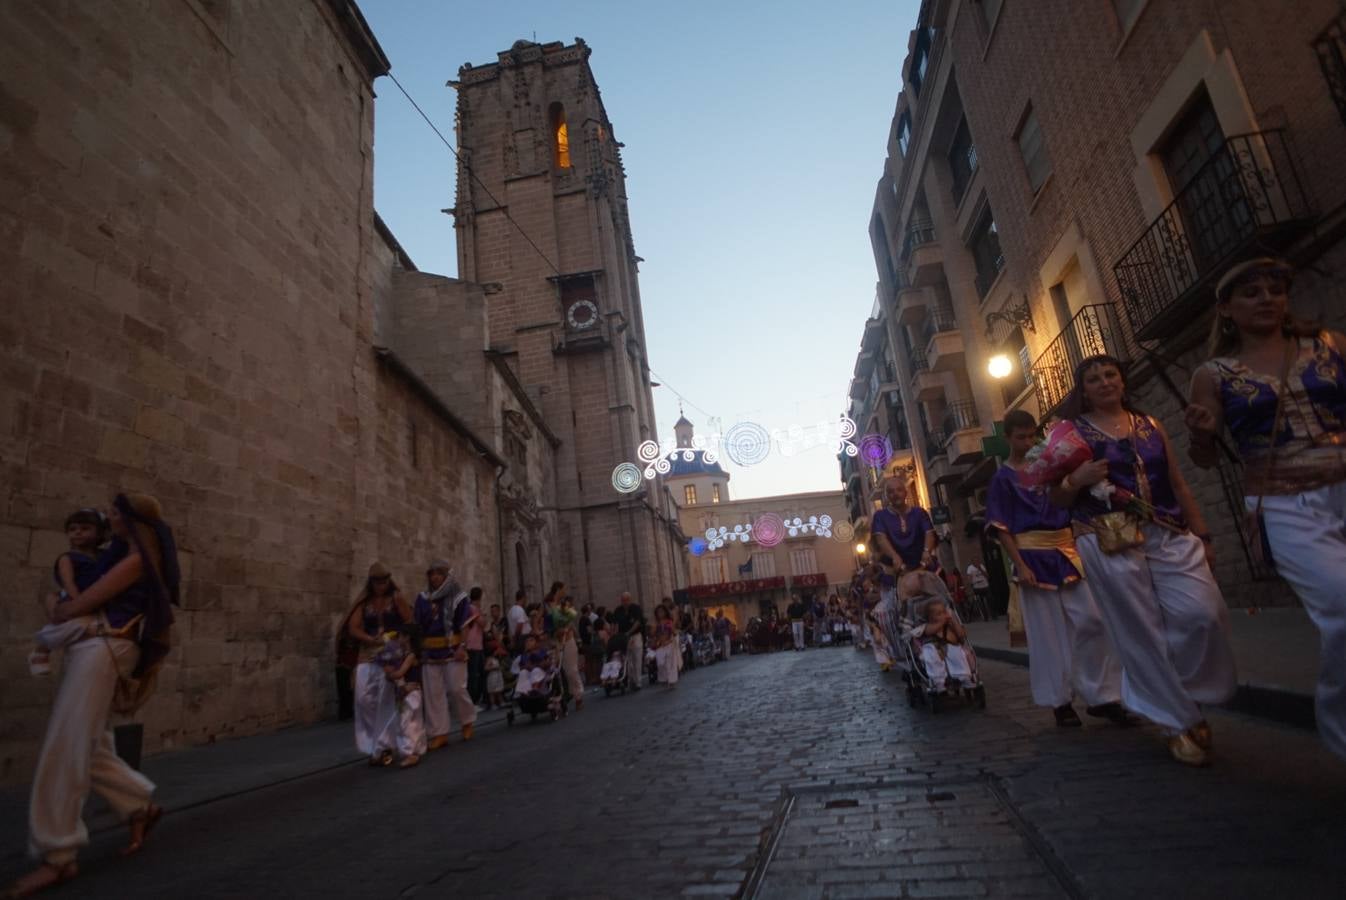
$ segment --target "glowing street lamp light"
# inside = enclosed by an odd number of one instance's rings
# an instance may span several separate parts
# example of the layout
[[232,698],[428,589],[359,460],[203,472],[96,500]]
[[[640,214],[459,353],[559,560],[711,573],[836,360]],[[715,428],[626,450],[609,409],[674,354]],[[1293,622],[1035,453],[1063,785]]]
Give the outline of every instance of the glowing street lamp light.
[[865,554],[867,549],[865,544],[862,542],[858,542],[854,548],[856,554],[861,555]]
[[1013,365],[1010,359],[1007,355],[1002,353],[992,356],[988,362],[988,371],[991,376],[996,379],[1003,379],[1009,376],[1013,370]]

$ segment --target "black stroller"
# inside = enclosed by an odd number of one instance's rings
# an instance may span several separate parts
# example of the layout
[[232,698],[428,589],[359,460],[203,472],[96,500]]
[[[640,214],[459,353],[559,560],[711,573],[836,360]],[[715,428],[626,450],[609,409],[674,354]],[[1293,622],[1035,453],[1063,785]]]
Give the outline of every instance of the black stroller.
[[568,714],[568,706],[571,699],[567,681],[562,675],[558,668],[552,668],[546,675],[540,688],[537,692],[514,697],[512,706],[506,713],[507,725],[513,726],[516,712],[530,716],[530,721],[536,721],[539,716],[546,715],[554,722]]
[[956,645],[967,664],[966,682],[953,683],[952,662],[944,684],[936,685],[922,655],[926,645],[935,646],[924,634],[926,604],[939,602],[947,609],[950,620],[961,625],[958,610],[941,579],[931,573],[923,572],[913,579],[904,578],[899,584],[897,604],[899,609],[898,633],[892,641],[898,645],[910,707],[927,706],[933,715],[958,700],[983,710],[986,706],[986,689],[980,678],[976,655],[969,642]]

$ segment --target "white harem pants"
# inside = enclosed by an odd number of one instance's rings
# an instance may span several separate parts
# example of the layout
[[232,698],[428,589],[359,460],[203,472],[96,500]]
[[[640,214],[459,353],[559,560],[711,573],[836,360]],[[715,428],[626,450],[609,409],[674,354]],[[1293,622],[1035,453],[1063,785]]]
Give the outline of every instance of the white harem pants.
[[67,648],[62,680],[56,694],[32,784],[29,823],[29,848],[33,856],[57,866],[74,861],[79,848],[88,843],[88,832],[81,816],[90,789],[104,799],[122,821],[148,808],[155,785],[116,755],[112,733],[107,726],[118,671],[129,674],[137,663],[140,648],[131,640],[92,638],[72,644]]
[[1190,533],[1180,534],[1152,523],[1143,524],[1144,544],[1114,555],[1101,552],[1095,534],[1082,535],[1076,543],[1104,622],[1123,667],[1122,699],[1125,706],[1171,732],[1184,731],[1204,720],[1198,703],[1220,703],[1230,698],[1236,687],[1236,670],[1230,642],[1227,607],[1205,561],[1202,542]]
[[1040,706],[1056,708],[1071,702],[1073,690],[1090,707],[1121,701],[1122,667],[1108,639],[1104,624],[1089,584],[1081,581],[1053,590],[1020,585],[1020,601],[1028,641],[1031,689],[1034,702]]
[[380,665],[371,661],[359,663],[356,670],[354,724],[357,749],[362,753],[373,756],[395,749],[399,725],[398,708],[395,685],[389,681]]
[[[1262,502],[1266,532],[1278,573],[1291,585],[1320,633],[1321,667],[1316,693],[1317,728],[1329,750],[1346,759],[1346,483],[1338,483],[1312,491],[1286,496],[1266,496]],[[1255,507],[1256,498],[1246,498],[1249,510]]]

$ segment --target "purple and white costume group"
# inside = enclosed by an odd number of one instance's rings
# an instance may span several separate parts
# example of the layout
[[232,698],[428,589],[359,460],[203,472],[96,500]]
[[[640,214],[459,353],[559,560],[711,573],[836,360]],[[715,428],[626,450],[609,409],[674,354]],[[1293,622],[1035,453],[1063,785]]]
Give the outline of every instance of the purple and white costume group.
[[[926,535],[933,530],[933,524],[928,511],[912,504],[903,514],[886,508],[875,511],[871,521],[871,534],[884,534],[900,556],[898,560],[884,560],[890,566],[911,569],[919,568],[926,544]],[[872,612],[880,627],[877,633],[867,622],[866,624],[876,661],[885,668],[897,662],[901,655],[897,651],[899,634],[896,578],[884,571],[880,580],[880,600]]]

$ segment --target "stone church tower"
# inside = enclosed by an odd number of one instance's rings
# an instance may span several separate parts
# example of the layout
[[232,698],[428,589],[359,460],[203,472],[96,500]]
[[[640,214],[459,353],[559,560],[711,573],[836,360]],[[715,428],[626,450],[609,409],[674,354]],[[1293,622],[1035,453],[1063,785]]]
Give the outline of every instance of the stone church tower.
[[[634,250],[620,152],[587,60],[591,51],[578,37],[573,45],[519,41],[490,65],[463,65],[456,80],[459,163],[455,215],[459,277],[485,287],[491,350],[505,359],[559,439],[555,476],[560,550],[557,559],[540,561],[546,580],[565,580],[579,603],[589,600],[610,607],[625,589],[648,608],[686,583],[684,546],[673,504],[661,478],[645,482],[638,494],[621,494],[612,486],[612,471],[621,462],[638,462],[637,445],[657,438]],[[527,547],[515,546],[521,571]]]

